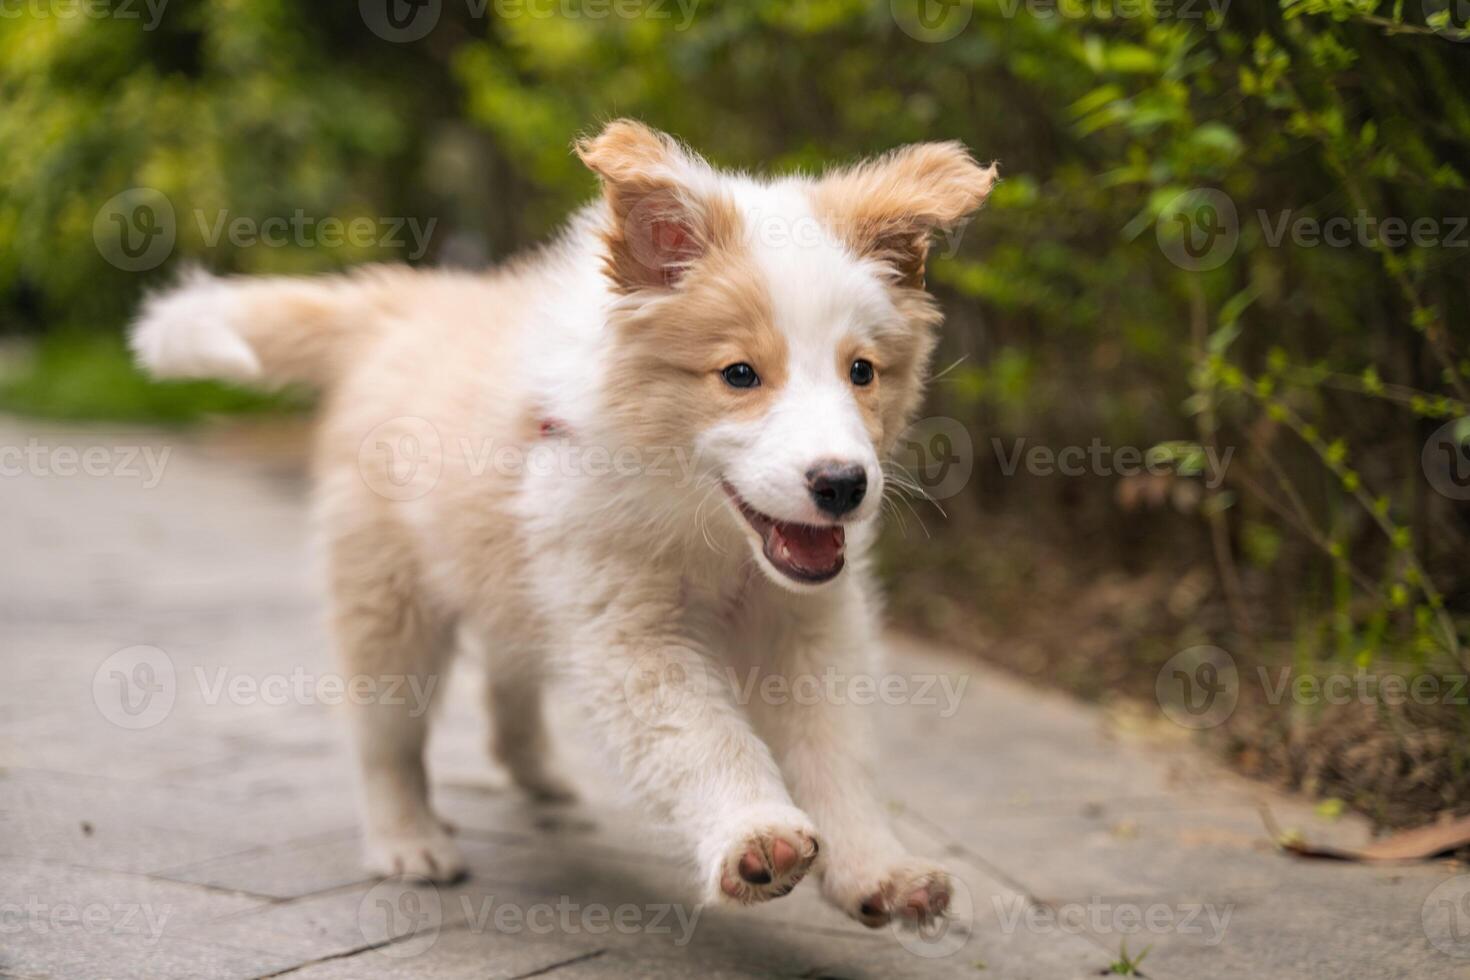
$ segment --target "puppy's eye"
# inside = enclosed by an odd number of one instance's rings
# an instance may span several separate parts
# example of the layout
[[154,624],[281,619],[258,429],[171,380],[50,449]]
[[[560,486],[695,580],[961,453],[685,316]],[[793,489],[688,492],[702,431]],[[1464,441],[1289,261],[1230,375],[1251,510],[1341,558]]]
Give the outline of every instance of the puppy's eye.
[[721,374],[726,383],[733,387],[740,388],[750,388],[760,385],[759,377],[752,366],[744,362],[740,362],[723,368]]
[[875,369],[872,363],[865,359],[856,359],[850,367],[850,379],[856,386],[868,386],[875,378]]

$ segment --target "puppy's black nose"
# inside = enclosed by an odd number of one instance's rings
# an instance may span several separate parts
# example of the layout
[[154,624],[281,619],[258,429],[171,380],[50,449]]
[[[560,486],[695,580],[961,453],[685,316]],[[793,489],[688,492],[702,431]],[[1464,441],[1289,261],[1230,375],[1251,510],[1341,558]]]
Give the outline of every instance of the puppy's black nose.
[[867,486],[866,470],[861,466],[854,464],[824,463],[815,466],[807,472],[807,483],[813,499],[820,510],[834,517],[840,517],[854,510],[864,499]]

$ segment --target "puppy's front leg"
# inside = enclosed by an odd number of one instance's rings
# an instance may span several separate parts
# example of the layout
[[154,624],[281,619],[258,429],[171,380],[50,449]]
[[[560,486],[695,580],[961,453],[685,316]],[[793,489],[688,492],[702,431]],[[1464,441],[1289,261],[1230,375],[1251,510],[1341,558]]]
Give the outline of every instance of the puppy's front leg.
[[834,622],[830,637],[819,645],[786,650],[778,662],[793,691],[815,686],[817,697],[755,699],[751,713],[769,740],[796,802],[813,817],[823,836],[822,891],[827,900],[868,927],[878,928],[894,918],[923,923],[943,914],[950,902],[951,884],[948,873],[935,862],[910,855],[894,834],[874,783],[871,764],[875,754],[871,707],[854,703],[853,690],[856,680],[882,682],[876,673],[877,657],[864,655],[870,641],[852,629],[844,637],[840,623]]
[[810,869],[819,851],[816,829],[809,817],[793,804],[774,759],[737,706],[727,676],[690,632],[668,628],[680,618],[677,607],[660,605],[624,608],[600,617],[575,646],[580,651],[575,673],[597,727],[617,756],[632,790],[686,838],[698,863],[701,890],[706,900],[755,903],[786,895]]

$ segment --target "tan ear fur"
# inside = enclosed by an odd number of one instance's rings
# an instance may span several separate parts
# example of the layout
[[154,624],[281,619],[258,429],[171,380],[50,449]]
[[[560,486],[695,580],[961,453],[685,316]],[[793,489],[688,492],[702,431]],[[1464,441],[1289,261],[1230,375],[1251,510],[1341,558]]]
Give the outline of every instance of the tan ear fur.
[[645,289],[667,289],[677,286],[690,266],[709,252],[732,243],[738,238],[739,217],[732,203],[713,189],[712,172],[705,161],[669,136],[634,120],[620,119],[609,123],[597,136],[580,138],[574,147],[581,160],[600,177],[612,219],[604,236],[607,249],[604,268],[617,288],[624,292]]
[[894,268],[899,285],[923,288],[929,238],[935,230],[953,225],[981,207],[999,177],[996,165],[981,167],[962,144],[951,141],[910,145],[823,177],[812,191],[817,210],[856,253],[883,260]]

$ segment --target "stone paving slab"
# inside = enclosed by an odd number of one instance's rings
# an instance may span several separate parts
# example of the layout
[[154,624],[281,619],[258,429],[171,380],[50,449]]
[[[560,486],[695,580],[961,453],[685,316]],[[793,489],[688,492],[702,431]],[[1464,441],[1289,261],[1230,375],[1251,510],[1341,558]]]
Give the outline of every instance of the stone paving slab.
[[[876,978],[919,976],[1050,980],[1098,977],[1126,943],[1148,978],[1470,978],[1470,875],[1449,863],[1390,869],[1294,860],[1275,851],[1263,831],[1260,808],[1316,839],[1351,846],[1369,836],[1358,819],[1324,820],[1311,805],[1225,773],[1180,731],[1143,713],[1088,707],[897,636],[892,672],[947,680],[958,699],[876,706],[883,739],[882,783],[901,836],[915,849],[949,861],[960,885],[950,931],[927,940],[861,928],[822,904],[810,884],[772,905],[742,911],[698,908],[673,841],[628,804],[566,704],[554,704],[562,763],[585,795],[581,804],[546,808],[521,799],[487,760],[475,665],[456,670],[430,750],[436,806],[455,825],[473,876],[454,888],[372,880],[359,868],[353,782],[333,708],[314,697],[221,696],[220,684],[330,672],[300,470],[271,457],[222,456],[209,441],[167,433],[45,426],[0,419],[0,444],[139,446],[170,453],[156,486],[137,479],[30,476],[0,478],[0,669],[0,961],[0,977],[352,978],[705,977]],[[141,645],[157,648],[174,683],[169,709],[156,718],[118,712],[116,653]]]

